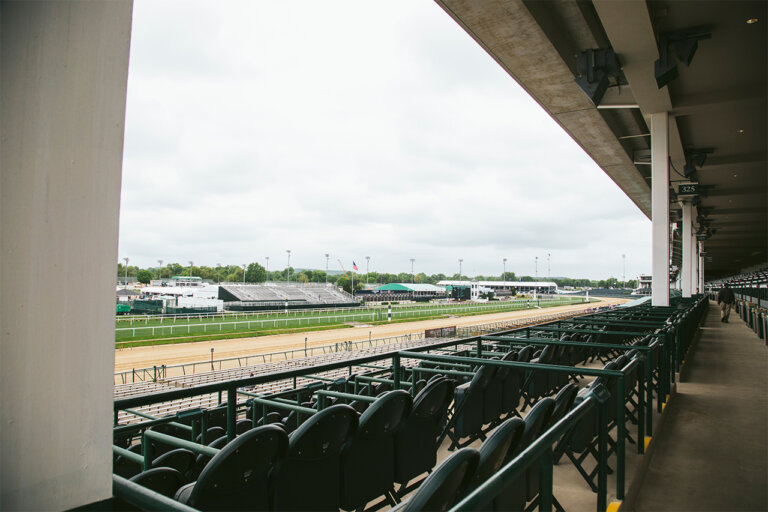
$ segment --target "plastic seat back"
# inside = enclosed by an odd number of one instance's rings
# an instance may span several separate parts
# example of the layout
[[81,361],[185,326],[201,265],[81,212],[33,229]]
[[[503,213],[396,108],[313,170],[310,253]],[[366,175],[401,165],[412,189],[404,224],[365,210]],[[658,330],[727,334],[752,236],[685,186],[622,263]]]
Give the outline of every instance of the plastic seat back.
[[195,454],[191,451],[183,448],[179,448],[165,453],[154,459],[151,465],[152,468],[162,467],[166,467],[174,469],[178,471],[183,475],[191,468],[195,461]]
[[404,504],[401,510],[408,512],[427,511],[445,511],[465,496],[469,484],[477,467],[480,457],[478,451],[472,448],[462,448],[444,461],[435,471],[431,473],[409,499]]
[[555,404],[555,400],[550,397],[545,397],[538,401],[529,412],[524,419],[525,427],[520,441],[515,449],[511,450],[508,455],[507,461],[511,460],[531,444],[539,435],[549,419]]
[[[358,425],[358,413],[346,404],[339,404],[327,408],[313,415],[303,423],[290,435],[287,454],[276,467],[274,473],[273,507],[278,510],[339,510],[340,453],[343,446],[354,433]],[[297,484],[300,484],[301,492],[297,492]]]
[[[520,402],[521,394],[521,373],[518,369],[508,368],[504,368],[505,372],[499,371],[502,375],[502,412],[508,414],[517,411]],[[517,353],[514,351],[509,351],[502,359],[502,361],[517,361]]]
[[349,510],[364,507],[366,503],[384,494],[393,487],[395,469],[394,434],[411,411],[412,399],[408,392],[401,390],[386,393],[368,407],[360,417],[358,429],[341,451],[341,507]]
[[[506,464],[512,460],[535,441],[548,421],[556,402],[551,397],[546,397],[536,403],[525,418],[523,432],[517,445],[510,449],[504,462]],[[506,487],[494,500],[494,510],[523,510],[528,496],[526,472],[520,477],[509,483]]]
[[166,467],[159,467],[144,471],[129,479],[131,481],[165,496],[172,498],[176,492],[183,484],[183,477],[177,470]]
[[188,495],[178,497],[181,501],[201,510],[268,510],[270,491],[268,484],[268,474],[280,458],[284,456],[288,445],[287,434],[277,425],[268,425],[252,429],[238,437],[216,454],[204,468]]
[[496,372],[496,367],[486,365],[480,367],[470,382],[456,388],[454,400],[455,406],[455,430],[457,437],[472,436],[481,430],[484,423],[484,407],[485,393]]
[[452,398],[453,386],[449,379],[442,378],[430,381],[422,391],[415,397],[411,412],[395,435],[395,482],[406,483],[412,478],[433,468],[436,464],[437,438],[443,426],[442,421]]
[[506,420],[493,431],[483,443],[479,449],[479,463],[472,481],[470,490],[475,488],[485,481],[498,471],[503,465],[508,452],[515,447],[521,438],[524,428],[524,422],[521,418],[515,417]]

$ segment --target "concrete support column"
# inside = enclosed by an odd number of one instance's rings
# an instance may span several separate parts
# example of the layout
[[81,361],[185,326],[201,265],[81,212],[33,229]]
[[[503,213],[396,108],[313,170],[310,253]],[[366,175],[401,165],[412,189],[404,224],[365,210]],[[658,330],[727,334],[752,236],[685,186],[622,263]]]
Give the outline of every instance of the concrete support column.
[[0,254],[0,444],[0,510],[67,510],[99,502],[111,497],[115,290],[124,123],[132,11],[132,0],[98,2],[61,0],[3,3],[0,21],[0,142]]
[[703,242],[698,242],[698,247],[699,269],[698,275],[699,279],[698,286],[699,293],[703,293],[705,288],[704,289],[705,277],[704,273],[705,262],[704,249]]
[[699,271],[699,258],[698,243],[695,232],[692,231],[691,236],[691,242],[692,251],[690,257],[690,265],[692,270],[691,275],[691,293],[694,294],[698,293]]
[[670,253],[669,237],[669,117],[667,112],[651,114],[651,153],[652,175],[652,306],[669,306],[669,257]]
[[687,298],[691,297],[693,281],[693,270],[692,259],[695,252],[692,243],[692,206],[690,202],[686,201],[681,201],[682,211],[682,266],[681,271],[682,297]]

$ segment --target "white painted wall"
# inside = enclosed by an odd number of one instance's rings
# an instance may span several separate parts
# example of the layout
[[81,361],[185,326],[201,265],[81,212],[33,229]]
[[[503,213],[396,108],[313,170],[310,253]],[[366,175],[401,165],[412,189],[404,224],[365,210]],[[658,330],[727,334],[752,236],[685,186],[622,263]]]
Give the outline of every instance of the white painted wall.
[[3,3],[0,22],[0,137],[0,250],[0,510],[65,510],[111,497],[111,443],[114,318],[114,270],[117,259],[118,223],[126,91],[132,9],[132,0],[97,2],[65,0]]

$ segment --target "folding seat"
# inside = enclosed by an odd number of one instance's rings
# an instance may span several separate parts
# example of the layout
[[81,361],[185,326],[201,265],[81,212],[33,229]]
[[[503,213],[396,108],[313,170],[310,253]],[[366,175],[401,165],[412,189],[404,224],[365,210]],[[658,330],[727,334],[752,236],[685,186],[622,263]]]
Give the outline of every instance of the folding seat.
[[438,439],[444,426],[443,420],[452,398],[453,390],[453,382],[447,379],[443,378],[431,381],[414,399],[411,412],[395,434],[395,481],[401,484],[398,494],[403,495],[411,490],[406,486],[410,480],[432,469],[436,463],[436,455],[439,444]]
[[[524,430],[517,445],[509,451],[505,460],[505,464],[511,461],[524,450],[533,443],[549,420],[556,402],[550,397],[546,397],[537,402],[526,416],[524,422]],[[524,472],[520,477],[511,482],[494,500],[494,510],[517,511],[522,511],[525,507],[527,496],[526,474]]]
[[[526,380],[522,387],[524,398],[523,410],[534,403],[538,399],[551,393],[553,380],[551,376],[551,372],[540,370],[528,370]],[[552,345],[546,345],[541,352],[538,358],[531,359],[530,363],[535,364],[552,364],[552,358],[554,354],[555,347]]]
[[253,428],[252,420],[247,419],[241,419],[236,422],[235,430],[237,435],[240,435],[244,433]]
[[[468,445],[476,439],[486,439],[483,432],[484,418],[483,412],[485,390],[496,374],[496,366],[482,365],[475,373],[471,381],[456,387],[454,394],[454,405],[451,416],[448,434],[451,440],[450,450]],[[463,443],[459,442],[461,438],[469,438]]]
[[[179,438],[180,439],[189,440],[190,436],[189,432],[178,426],[170,423],[155,425],[149,428],[149,430]],[[153,454],[157,456],[161,454],[175,449],[175,447],[165,443],[152,442]]]
[[269,474],[281,457],[285,455],[288,445],[288,437],[284,430],[275,425],[266,425],[251,430],[238,437],[216,454],[205,467],[196,481],[181,488],[174,497],[179,501],[200,510],[244,511],[249,510],[270,510],[270,497]]
[[375,386],[372,396],[378,396],[388,391],[392,390],[392,385],[389,383],[379,383],[379,384]]
[[341,507],[348,510],[363,508],[369,501],[394,491],[395,465],[394,434],[411,411],[413,401],[409,393],[403,390],[396,390],[387,393],[370,405],[359,419],[359,426],[341,452],[341,486],[340,491]]
[[[551,414],[541,427],[540,432],[544,433],[562,419],[572,407],[578,391],[578,387],[572,383],[569,383],[560,390],[554,399],[554,403]],[[537,497],[539,490],[539,467],[532,467],[528,469],[526,476],[526,485],[527,489],[526,496],[527,500],[530,501]],[[553,495],[554,504],[559,511],[562,508]]]
[[157,467],[142,472],[129,479],[133,482],[165,496],[172,498],[176,492],[183,484],[183,477],[177,470],[166,467]]
[[[494,374],[486,386],[483,396],[483,423],[493,426],[497,425],[502,414],[502,407],[503,381],[505,380],[509,370],[508,368],[495,367]],[[495,356],[493,359],[498,360]]]
[[467,494],[468,486],[477,467],[480,457],[478,451],[472,448],[462,448],[444,461],[424,481],[409,499],[390,510],[400,512],[443,511],[448,509],[455,504]]
[[[502,414],[511,415],[519,416],[518,408],[520,403],[523,371],[515,368],[500,368],[498,371],[502,373]],[[514,351],[510,351],[501,359],[504,361],[517,361],[518,353]]]
[[[227,435],[225,428],[217,426],[207,428],[206,433],[205,440],[206,438],[206,444],[211,445],[209,444],[218,439]],[[202,434],[199,434],[197,437],[195,442],[200,443],[202,442]]]
[[152,461],[151,468],[166,467],[177,470],[183,476],[191,467],[195,461],[195,455],[192,451],[182,448],[178,448],[164,453]]
[[[281,413],[272,411],[274,412],[269,412],[266,416],[266,422],[263,416],[257,419],[257,426],[268,424],[281,423],[283,418]],[[247,420],[250,421],[252,420]]]
[[[114,457],[113,464],[113,473],[129,479],[142,471],[142,465],[118,455]],[[141,443],[137,443],[128,447],[128,451],[142,455],[142,447]]]
[[[593,491],[597,492],[596,478],[598,470],[597,463],[599,459],[597,448],[599,429],[598,413],[596,409],[586,415],[572,428],[567,432],[559,442],[554,451],[555,464],[564,454],[568,457]],[[615,423],[616,400],[614,396],[615,392],[615,379],[599,376],[589,386],[578,391],[572,407],[576,406],[586,399],[588,393],[598,385],[603,384],[608,388],[612,395],[608,402],[607,418],[609,431]],[[615,441],[608,435],[608,451],[606,459],[610,456],[611,452],[615,447]],[[586,460],[591,456],[596,464],[589,473],[585,467]],[[605,365],[603,369],[616,369],[615,361]],[[610,474],[611,470],[609,466],[607,470]]]
[[[273,505],[276,510],[330,510],[336,511],[339,507],[339,485],[341,465],[341,448],[356,431],[358,423],[358,414],[349,405],[339,404],[327,408],[315,414],[302,424],[290,435],[287,454],[278,464],[273,473],[274,482]],[[296,483],[300,483],[301,491],[297,492]]]
[[524,421],[518,417],[514,417],[506,420],[490,433],[479,449],[479,463],[468,489],[468,491],[473,490],[492,476],[502,467],[509,451],[514,449],[521,438],[524,428]]
[[[198,454],[196,457],[195,462],[185,475],[187,481],[191,481],[196,480],[204,468],[208,463],[212,457],[202,454]],[[221,449],[226,445],[228,441],[226,435],[215,439],[209,442],[208,446],[212,448]]]

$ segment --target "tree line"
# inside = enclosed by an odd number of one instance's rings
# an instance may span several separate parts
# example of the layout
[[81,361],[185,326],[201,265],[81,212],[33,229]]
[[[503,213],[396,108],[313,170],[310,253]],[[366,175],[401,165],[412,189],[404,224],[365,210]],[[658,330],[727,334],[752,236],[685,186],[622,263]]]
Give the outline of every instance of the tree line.
[[[179,263],[170,263],[162,267],[146,268],[130,265],[127,268],[129,278],[134,276],[139,283],[147,284],[154,279],[164,279],[176,276],[195,276],[212,282],[239,283],[288,282],[309,283],[333,283],[351,292],[351,277],[353,277],[355,290],[363,289],[366,283],[376,284],[411,283],[435,284],[444,280],[461,280],[525,282],[544,280],[555,282],[559,287],[592,288],[614,288],[618,287],[633,288],[637,287],[637,280],[630,280],[624,283],[613,277],[602,280],[596,280],[562,277],[540,278],[524,275],[516,276],[514,272],[507,272],[502,275],[477,275],[472,277],[457,274],[449,275],[440,273],[429,275],[422,272],[412,275],[406,272],[396,273],[369,272],[368,274],[350,271],[346,274],[328,273],[322,270],[302,269],[298,271],[292,267],[267,272],[264,266],[254,262],[247,265],[244,272],[243,266],[233,265],[225,265],[213,267],[205,266],[183,266]],[[117,264],[117,276],[122,279],[125,275],[126,267],[121,263]]]

